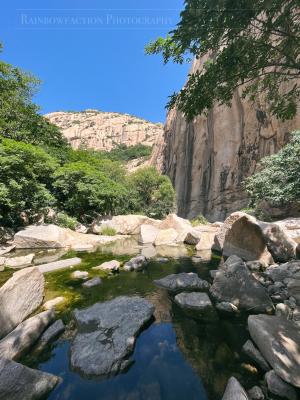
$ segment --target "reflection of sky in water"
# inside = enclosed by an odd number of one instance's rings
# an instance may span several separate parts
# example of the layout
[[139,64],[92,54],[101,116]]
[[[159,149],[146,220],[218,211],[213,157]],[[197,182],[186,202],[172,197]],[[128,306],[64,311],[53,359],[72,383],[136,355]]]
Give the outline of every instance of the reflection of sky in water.
[[171,323],[156,323],[151,326],[139,336],[132,358],[135,362],[127,372],[109,379],[95,380],[82,379],[78,374],[69,371],[68,358],[69,344],[65,342],[56,347],[52,358],[39,366],[41,370],[57,374],[63,378],[63,383],[49,396],[49,400],[144,400],[181,400],[185,399],[194,400],[206,400],[207,397],[200,378],[185,359],[177,346],[175,333]]

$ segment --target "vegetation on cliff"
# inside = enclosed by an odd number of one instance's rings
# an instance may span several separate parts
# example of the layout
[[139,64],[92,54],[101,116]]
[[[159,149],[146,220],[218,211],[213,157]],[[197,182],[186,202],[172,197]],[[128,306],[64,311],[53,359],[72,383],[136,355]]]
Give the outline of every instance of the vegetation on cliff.
[[168,105],[170,109],[175,105],[190,119],[199,114],[208,110],[215,104],[230,104],[235,89],[243,85],[243,95],[257,101],[258,95],[267,105],[270,113],[283,120],[292,118],[296,114],[300,93],[299,81],[300,65],[299,53],[300,43],[299,2],[295,0],[285,1],[275,0],[271,2],[267,0],[224,1],[218,0],[185,0],[185,7],[181,14],[181,19],[175,30],[171,31],[166,39],[161,38],[149,44],[146,50],[149,53],[162,53],[165,62],[172,60],[178,63],[182,63],[192,55],[203,58],[203,68],[189,75],[188,82],[180,92],[172,96]]
[[246,181],[245,186],[247,191],[251,197],[253,205],[257,206],[261,200],[265,200],[273,206],[280,207],[295,203],[299,203],[300,199],[300,131],[293,132],[292,140],[276,154],[272,155],[261,160],[259,172],[250,177]]
[[131,212],[139,212],[153,216],[162,217],[173,210],[174,192],[169,178],[162,176],[153,168],[145,168],[132,175],[128,175],[123,163],[138,156],[144,157],[149,156],[149,146],[137,145],[132,148],[120,147],[110,153],[79,149],[74,151],[63,137],[59,129],[41,116],[38,107],[31,100],[38,86],[38,80],[31,75],[0,60],[0,225],[15,227],[40,220],[52,208],[59,212],[57,222],[65,226],[74,227],[77,219],[82,222],[90,222],[96,215],[119,214]]

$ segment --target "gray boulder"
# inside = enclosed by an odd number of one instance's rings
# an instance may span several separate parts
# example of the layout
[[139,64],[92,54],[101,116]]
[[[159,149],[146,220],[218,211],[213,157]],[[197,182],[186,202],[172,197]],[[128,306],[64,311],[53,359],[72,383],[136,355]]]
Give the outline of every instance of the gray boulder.
[[235,305],[238,309],[253,313],[266,312],[271,312],[273,309],[273,304],[266,290],[252,275],[240,257],[231,256],[217,273],[214,279],[213,284],[210,289],[211,295],[219,302],[229,302]]
[[186,312],[195,318],[203,319],[207,320],[216,319],[217,315],[211,301],[206,293],[196,292],[183,292],[176,295],[174,300],[176,304],[180,307]]
[[96,278],[93,278],[87,281],[82,284],[82,287],[87,288],[91,288],[95,286],[98,286],[102,284],[102,282],[101,278],[97,277],[94,277]]
[[38,314],[26,320],[20,324],[10,333],[4,338],[0,342],[0,357],[17,360],[37,341],[43,332],[47,327],[55,318],[55,313],[53,309]]
[[267,386],[269,394],[270,393],[283,399],[292,400],[297,400],[297,394],[295,389],[289,384],[285,382],[278,376],[274,370],[271,370],[265,374],[265,379]]
[[238,308],[233,304],[229,302],[221,302],[216,304],[216,308],[221,314],[230,315],[234,314],[238,314],[239,312]]
[[265,398],[264,394],[261,388],[257,386],[253,386],[248,392],[249,398],[252,400],[264,400]]
[[32,369],[8,359],[0,358],[0,400],[38,400],[42,398],[44,399],[47,394],[49,394],[61,380],[58,376]]
[[247,340],[245,344],[243,345],[242,350],[252,361],[264,371],[268,371],[271,369],[270,367],[261,354],[257,348],[256,348],[251,340]]
[[0,289],[0,339],[10,332],[21,322],[38,308],[42,304],[44,292],[44,278],[41,272],[35,267],[31,267],[15,272],[13,275]]
[[40,338],[37,346],[37,350],[41,351],[42,350],[51,342],[55,339],[62,333],[63,333],[65,329],[65,325],[61,319],[59,319],[49,326],[44,332]]
[[299,328],[294,322],[287,320],[283,317],[263,315],[252,315],[248,317],[248,326],[251,337],[265,359],[272,367],[280,378],[289,383],[300,388],[300,349],[299,345],[300,341],[300,333]]
[[246,392],[236,378],[232,377],[228,380],[228,381],[222,400],[248,400],[248,397]]
[[145,266],[148,262],[146,257],[142,255],[140,255],[130,259],[129,261],[124,264],[124,270],[127,271],[139,271],[143,270]]
[[183,273],[169,275],[159,280],[155,280],[154,282],[157,286],[167,290],[173,293],[183,291],[201,291],[209,289],[210,285],[207,281],[200,279],[196,273],[187,273],[183,272]]
[[111,375],[120,372],[130,365],[130,361],[129,357],[134,347],[136,337],[142,328],[152,317],[154,310],[154,306],[144,299],[139,297],[130,297],[122,296],[103,303],[97,303],[86,309],[74,312],[78,328],[78,332],[71,346],[71,365],[74,370],[79,370],[83,375],[92,376]]

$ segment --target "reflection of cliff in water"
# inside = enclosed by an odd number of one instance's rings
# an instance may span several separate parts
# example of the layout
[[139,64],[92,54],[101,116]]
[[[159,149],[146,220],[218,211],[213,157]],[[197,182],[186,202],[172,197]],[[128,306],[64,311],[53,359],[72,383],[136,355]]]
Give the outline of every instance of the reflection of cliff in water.
[[232,375],[236,376],[247,388],[257,383],[258,374],[243,367],[243,361],[241,351],[242,346],[248,338],[245,321],[220,320],[215,323],[202,323],[187,317],[174,304],[172,308],[173,318],[173,324],[177,339],[177,345],[199,375],[211,399],[221,399],[228,380]]

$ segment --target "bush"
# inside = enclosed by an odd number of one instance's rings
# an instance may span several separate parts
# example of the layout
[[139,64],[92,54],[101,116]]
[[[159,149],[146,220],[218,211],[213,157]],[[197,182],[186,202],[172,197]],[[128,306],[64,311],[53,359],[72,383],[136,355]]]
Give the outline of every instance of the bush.
[[162,218],[174,210],[175,193],[170,180],[167,176],[160,175],[154,167],[148,167],[146,168],[142,168],[131,174],[128,179],[128,182],[133,202],[133,211],[136,212],[142,213],[154,218]]
[[132,146],[127,146],[123,144],[119,145],[110,151],[107,155],[110,159],[115,160],[126,162],[127,162],[131,160],[143,157],[150,157],[150,156],[152,152],[152,147],[147,145],[139,144]]
[[281,149],[278,153],[262,159],[260,165],[261,170],[245,180],[245,187],[251,198],[251,205],[257,206],[260,201],[265,200],[273,206],[278,207],[300,202],[300,131],[294,132],[290,143]]
[[21,213],[23,213],[30,223],[37,214],[44,213],[47,209],[55,204],[55,198],[51,193],[52,175],[57,167],[57,162],[42,149],[32,145],[8,139],[2,139],[0,142],[0,224],[3,225],[13,227],[19,226],[22,222]]
[[193,227],[201,224],[204,225],[210,224],[209,223],[209,221],[201,214],[198,215],[198,216],[190,220],[191,223]]
[[91,217],[96,214],[108,215],[114,213],[121,208],[128,198],[128,194],[125,187],[109,178],[97,169],[87,163],[81,162],[76,162],[72,163],[68,163],[61,167],[55,172],[53,185],[55,194],[60,204],[60,208],[65,210],[68,214],[76,217],[81,221]]
[[57,214],[55,218],[55,223],[59,226],[64,228],[68,228],[72,230],[75,230],[78,224],[78,222],[75,218],[71,217],[66,214],[62,212],[61,212]]
[[109,226],[105,226],[105,224],[101,229],[101,230],[100,234],[102,235],[111,236],[115,236],[117,233],[115,229]]

